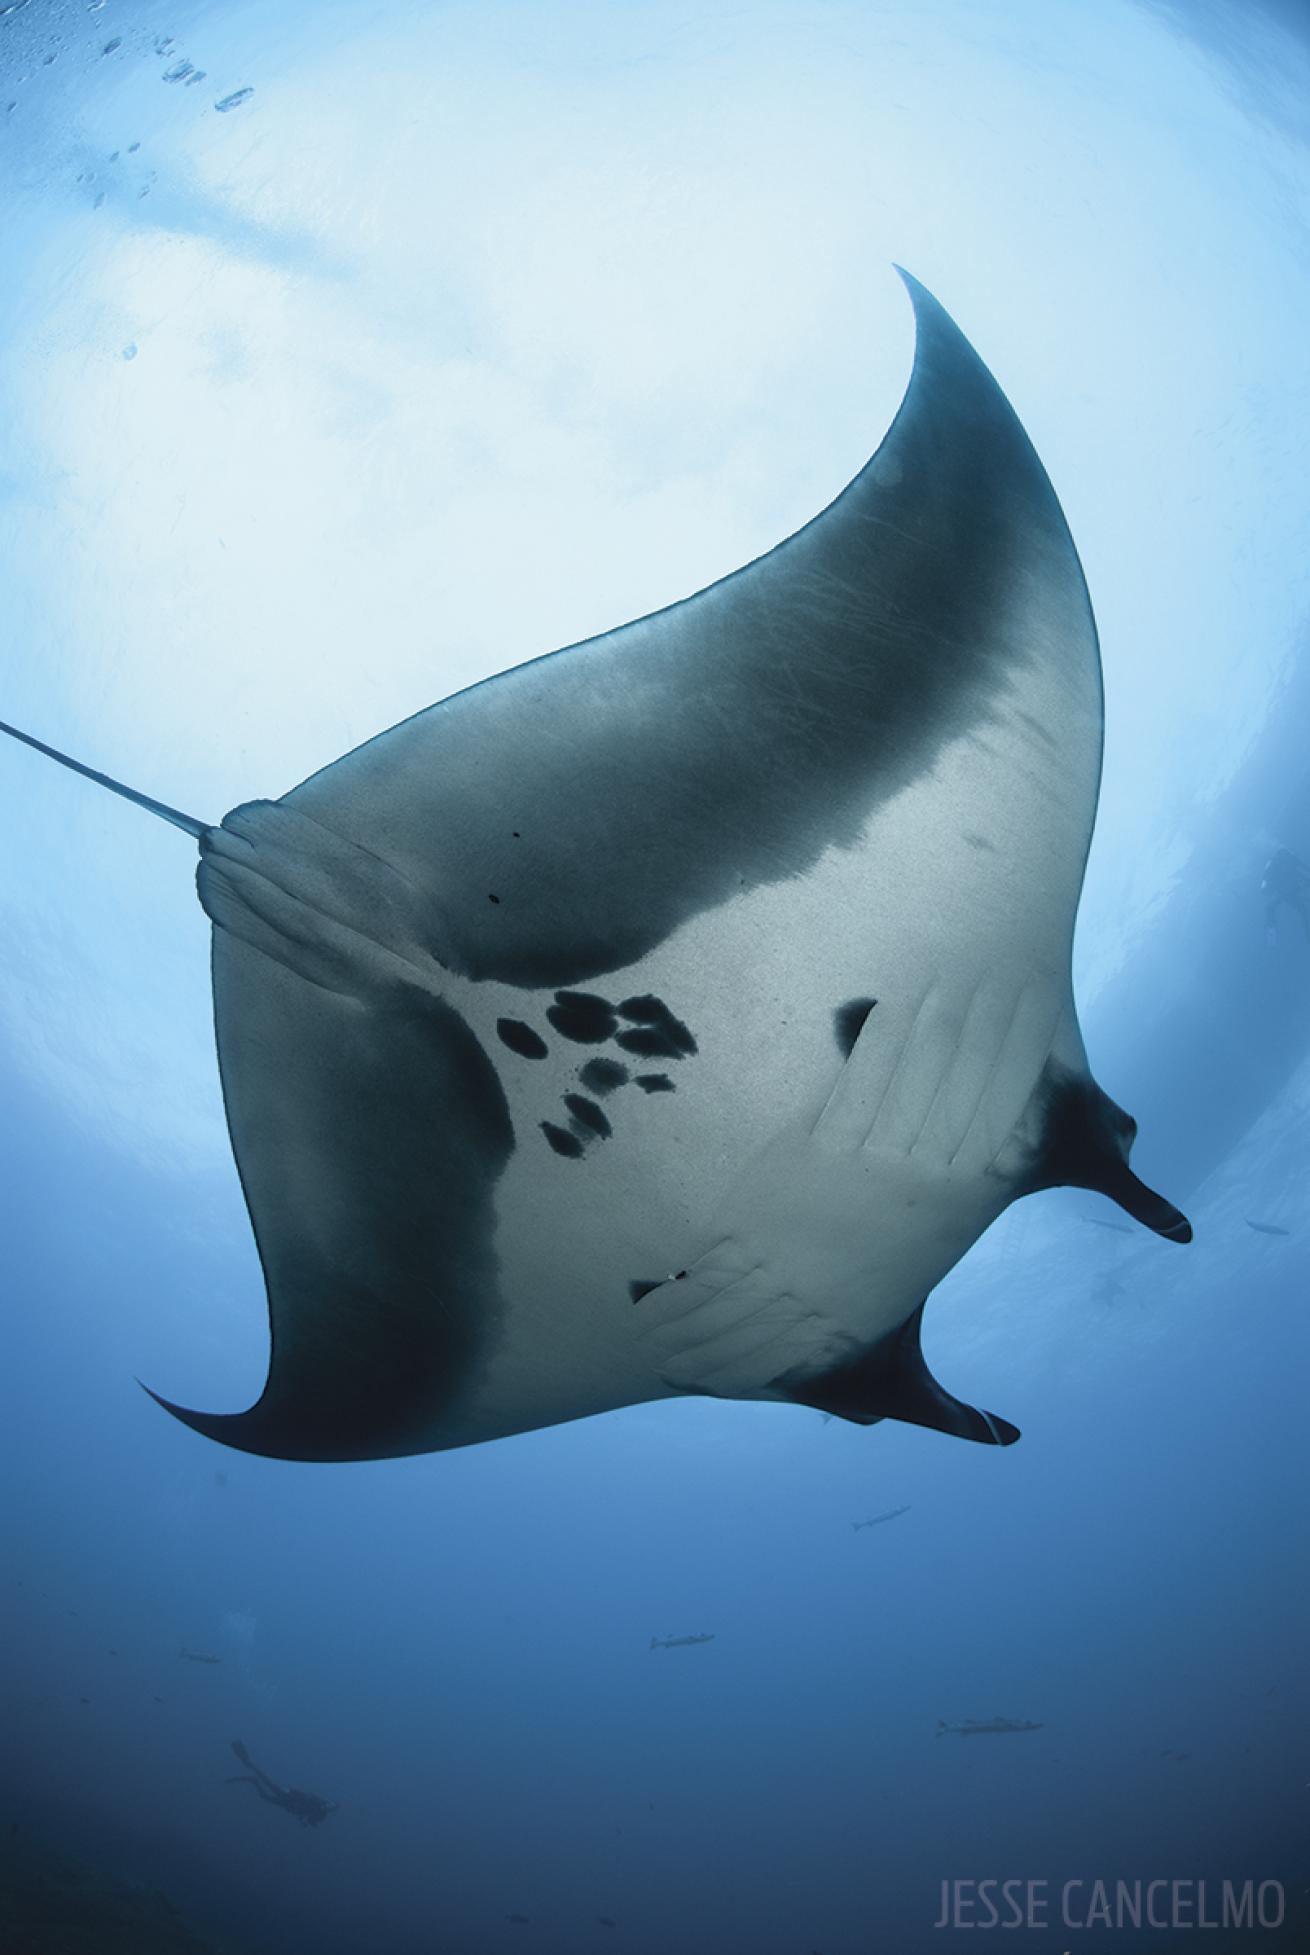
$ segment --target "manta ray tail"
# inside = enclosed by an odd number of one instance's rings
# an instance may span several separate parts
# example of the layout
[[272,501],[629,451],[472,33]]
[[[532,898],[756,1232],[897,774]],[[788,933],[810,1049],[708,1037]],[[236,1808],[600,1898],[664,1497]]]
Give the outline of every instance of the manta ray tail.
[[853,1362],[791,1387],[792,1398],[857,1423],[869,1425],[885,1418],[912,1423],[985,1444],[1008,1446],[1020,1437],[1019,1429],[1004,1419],[955,1399],[930,1373],[921,1350],[921,1327],[926,1298],[896,1332],[881,1340]]
[[143,794],[71,757],[13,726],[0,720],[0,731],[33,748],[67,768],[78,773],[175,826],[198,840],[205,834],[210,825]]

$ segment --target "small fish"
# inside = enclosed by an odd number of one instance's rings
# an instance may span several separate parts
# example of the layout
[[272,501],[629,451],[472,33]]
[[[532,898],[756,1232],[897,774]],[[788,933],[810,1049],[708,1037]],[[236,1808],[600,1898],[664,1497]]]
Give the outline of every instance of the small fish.
[[1025,1733],[1045,1728],[1042,1723],[997,1717],[986,1720],[967,1719],[958,1724],[950,1724],[938,1719],[937,1738],[949,1732],[964,1736],[973,1735]]
[[857,1532],[895,1519],[911,1510],[907,1504],[859,1522],[851,1523],[852,1529]]
[[682,1647],[705,1643],[716,1639],[713,1634],[702,1633],[682,1636],[673,1636],[662,1638],[651,1637],[650,1649]]
[[1260,1233],[1272,1236],[1287,1237],[1291,1234],[1290,1230],[1281,1226],[1246,1217],[1247,1226]]
[[182,1648],[179,1653],[179,1658],[201,1664],[213,1666],[222,1663],[222,1658],[212,1654],[194,1653]]

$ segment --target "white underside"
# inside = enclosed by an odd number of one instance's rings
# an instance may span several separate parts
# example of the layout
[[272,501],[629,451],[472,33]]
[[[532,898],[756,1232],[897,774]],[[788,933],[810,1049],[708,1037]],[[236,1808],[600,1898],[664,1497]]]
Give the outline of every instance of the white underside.
[[[577,1160],[548,1157],[538,1122],[562,1119],[560,1097],[595,1050],[550,1037],[546,1062],[505,1062],[493,1028],[502,1013],[538,1021],[545,998],[483,983],[445,991],[496,1056],[508,1092],[518,1147],[499,1185],[497,1254],[508,1320],[474,1393],[473,1415],[512,1425],[519,1406],[556,1399],[575,1416],[590,1379],[597,1408],[684,1390],[759,1397],[784,1370],[821,1372],[901,1323],[1013,1197],[1012,1172],[1033,1140],[1032,1092],[1051,1053],[1073,1070],[1085,1065],[1069,987],[1068,957],[1075,889],[1069,889],[1068,797],[1048,750],[1018,720],[950,748],[933,773],[878,812],[853,848],[831,849],[808,875],[760,887],[692,922],[639,964],[590,985],[611,999],[654,992],[696,1033],[696,1057],[638,1063],[674,1078],[677,1092],[646,1097],[629,1085],[603,1101],[615,1131]],[[878,999],[848,1061],[833,1037],[834,1008],[858,996]],[[987,784],[1009,765],[1032,776],[1009,831]],[[631,1281],[662,1284],[634,1305]]]

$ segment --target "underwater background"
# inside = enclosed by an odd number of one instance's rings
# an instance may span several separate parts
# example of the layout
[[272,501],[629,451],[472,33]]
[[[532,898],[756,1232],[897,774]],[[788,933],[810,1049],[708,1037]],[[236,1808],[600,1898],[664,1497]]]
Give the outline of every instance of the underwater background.
[[[942,1928],[943,1883],[1015,1880],[1048,1920],[991,1939],[1039,1950],[1310,1949],[1306,1815],[1310,930],[1286,907],[1267,929],[1261,874],[1278,847],[1310,859],[1310,367],[1310,19],[1301,1],[974,0],[471,5],[10,0],[0,8],[0,718],[204,818],[289,787],[360,741],[472,680],[670,602],[760,554],[826,504],[873,452],[906,385],[913,342],[897,261],[945,303],[1015,404],[1066,510],[1098,611],[1107,696],[1105,781],[1075,948],[1075,986],[1097,1077],[1142,1123],[1133,1164],[1191,1215],[1196,1243],[1177,1250],[1090,1193],[1048,1192],[1012,1207],[933,1297],[925,1350],[946,1385],[1018,1423],[1023,1442],[995,1452],[890,1422],[865,1431],[802,1409],[684,1399],[428,1458],[342,1467],[229,1454],[168,1419],[134,1380],[184,1404],[233,1411],[258,1395],[268,1355],[263,1286],[224,1126],[212,1035],[207,936],[188,841],[10,742],[0,754],[0,1176],[6,1701],[0,1798],[0,1950],[327,1955],[679,1950],[691,1955],[897,1955],[989,1944],[984,1913]],[[1096,1918],[1096,1883],[1164,1882],[1259,1888],[1265,1925],[1152,1927]],[[274,1778],[336,1804],[311,1828],[236,1783],[234,1739]],[[1000,1717],[1039,1727],[1000,1735],[946,1729]]]

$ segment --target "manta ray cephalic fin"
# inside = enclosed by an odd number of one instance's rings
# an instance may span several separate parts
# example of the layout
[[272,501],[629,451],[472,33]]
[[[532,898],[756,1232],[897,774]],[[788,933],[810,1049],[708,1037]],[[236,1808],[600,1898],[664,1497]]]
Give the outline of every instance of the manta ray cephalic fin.
[[1042,1136],[1040,1148],[1021,1191],[1025,1193],[1056,1186],[1077,1186],[1106,1195],[1135,1220],[1165,1239],[1183,1244],[1192,1240],[1192,1228],[1186,1217],[1168,1200],[1149,1187],[1128,1167],[1138,1124],[1090,1078],[1073,1073],[1049,1060],[1037,1090],[1042,1106]]
[[921,1328],[926,1298],[898,1330],[881,1340],[855,1360],[835,1368],[820,1377],[791,1383],[787,1389],[794,1400],[859,1424],[869,1424],[888,1418],[929,1428],[981,1443],[1008,1446],[1021,1437],[1018,1428],[1004,1419],[956,1399],[930,1374],[921,1349]]

